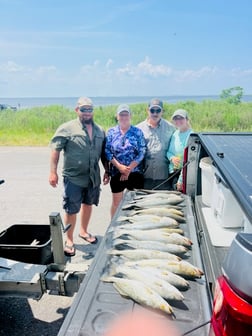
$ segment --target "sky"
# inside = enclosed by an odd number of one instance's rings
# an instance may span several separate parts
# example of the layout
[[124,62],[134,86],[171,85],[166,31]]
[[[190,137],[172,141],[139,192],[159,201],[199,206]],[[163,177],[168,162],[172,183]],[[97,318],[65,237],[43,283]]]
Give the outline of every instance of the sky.
[[184,95],[218,95],[225,89],[238,86],[243,88],[245,94],[252,94],[252,4],[251,0],[128,0],[121,1],[114,0],[0,0],[0,97],[55,97],[98,96],[161,96]]

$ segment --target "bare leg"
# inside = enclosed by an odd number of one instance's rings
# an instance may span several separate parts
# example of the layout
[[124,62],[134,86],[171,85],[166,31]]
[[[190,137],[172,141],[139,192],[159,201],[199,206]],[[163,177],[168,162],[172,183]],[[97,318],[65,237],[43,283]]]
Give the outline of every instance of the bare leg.
[[[70,224],[71,224],[71,227],[67,230],[66,235],[66,245],[69,246],[73,246],[73,235],[76,223],[76,214],[69,214],[65,213],[65,219],[64,217],[65,225]],[[72,252],[70,248],[66,248],[64,249],[68,252]]]
[[92,205],[82,204],[81,208],[80,217],[80,223],[81,221],[80,230],[80,236],[88,238],[88,240],[87,241],[91,243],[95,241],[96,239],[94,236],[88,237],[89,236],[88,229],[88,225],[91,217],[92,211]]
[[112,193],[112,198],[111,213],[111,217],[112,219],[114,215],[123,197],[123,192],[118,192],[120,193]]

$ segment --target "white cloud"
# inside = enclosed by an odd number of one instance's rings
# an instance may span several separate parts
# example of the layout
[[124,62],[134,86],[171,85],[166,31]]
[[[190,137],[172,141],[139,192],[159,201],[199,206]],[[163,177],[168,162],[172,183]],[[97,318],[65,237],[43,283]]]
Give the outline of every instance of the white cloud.
[[220,71],[219,70],[217,67],[213,66],[213,67],[206,66],[196,70],[187,69],[185,70],[175,71],[175,80],[180,81],[196,80],[201,78],[211,76],[216,74]]
[[139,78],[142,76],[148,76],[156,78],[160,76],[169,76],[172,74],[173,70],[169,67],[165,65],[161,64],[159,65],[155,65],[150,62],[150,59],[147,55],[144,60],[135,65],[130,64],[130,63],[125,65],[125,66],[120,68],[115,71],[119,74],[126,74],[130,76],[135,76],[133,77]]
[[118,96],[121,95],[148,95],[197,94],[214,94],[219,92],[225,87],[229,87],[236,85],[243,87],[245,92],[252,86],[252,69],[242,69],[238,68],[228,69],[222,69],[215,66],[206,66],[196,69],[177,69],[172,67],[167,64],[155,64],[147,55],[143,60],[137,63],[129,63],[118,66],[114,59],[110,58],[104,61],[97,59],[90,63],[78,66],[74,65],[75,67],[69,70],[61,69],[52,64],[50,65],[45,64],[35,67],[15,63],[13,60],[0,64],[1,92],[1,96],[30,96],[38,94],[42,96],[63,96],[76,95],[84,93],[91,96],[102,95]]
[[105,66],[107,70],[108,69],[109,69],[113,63],[114,63],[112,59],[110,59],[112,58],[108,59],[108,61],[107,61]]
[[81,73],[86,74],[91,74],[99,68],[100,62],[99,60],[95,60],[92,64],[88,64],[81,66],[80,71]]
[[12,61],[7,61],[7,62],[0,65],[0,73],[14,73],[27,71],[28,69],[27,67],[19,65]]
[[242,70],[241,68],[233,68],[230,72],[231,76],[234,77],[244,77],[251,76],[252,74],[252,69],[246,69]]
[[57,70],[58,69],[54,66],[41,66],[37,68],[36,71],[37,74],[43,75],[55,73]]

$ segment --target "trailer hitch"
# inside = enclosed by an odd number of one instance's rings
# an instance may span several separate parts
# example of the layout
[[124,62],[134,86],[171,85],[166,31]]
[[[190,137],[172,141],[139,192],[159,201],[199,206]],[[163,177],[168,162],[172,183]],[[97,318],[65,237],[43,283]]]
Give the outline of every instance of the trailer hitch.
[[66,226],[63,225],[61,217],[59,213],[58,212],[54,212],[49,215],[52,243],[53,258],[54,262],[50,265],[50,270],[53,271],[63,271],[65,267],[65,260],[63,244],[62,231],[62,229],[64,233],[69,229],[71,225],[69,224]]

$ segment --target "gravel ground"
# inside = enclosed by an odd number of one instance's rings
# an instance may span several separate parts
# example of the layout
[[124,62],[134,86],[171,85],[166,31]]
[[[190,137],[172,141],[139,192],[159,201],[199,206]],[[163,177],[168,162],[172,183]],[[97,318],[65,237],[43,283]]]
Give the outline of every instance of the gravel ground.
[[[5,183],[0,186],[0,231],[5,229],[14,224],[49,224],[49,216],[51,212],[59,212],[63,216],[61,203],[62,187],[61,182],[55,190],[48,184],[49,162],[50,149],[46,147],[0,147],[0,179],[4,179]],[[0,335],[9,336],[24,335],[41,336],[48,335],[53,336],[57,334],[70,307],[73,301],[74,297],[66,297],[54,295],[44,294],[39,301],[23,298],[0,298]],[[100,204],[98,207],[94,207],[89,229],[91,233],[97,235],[100,241],[106,230],[110,222],[109,210],[111,199],[110,186],[102,186]],[[86,245],[77,238],[78,232],[78,222],[75,232],[78,249],[77,260],[83,261],[82,253],[86,250],[91,250],[94,254],[98,246]]]

